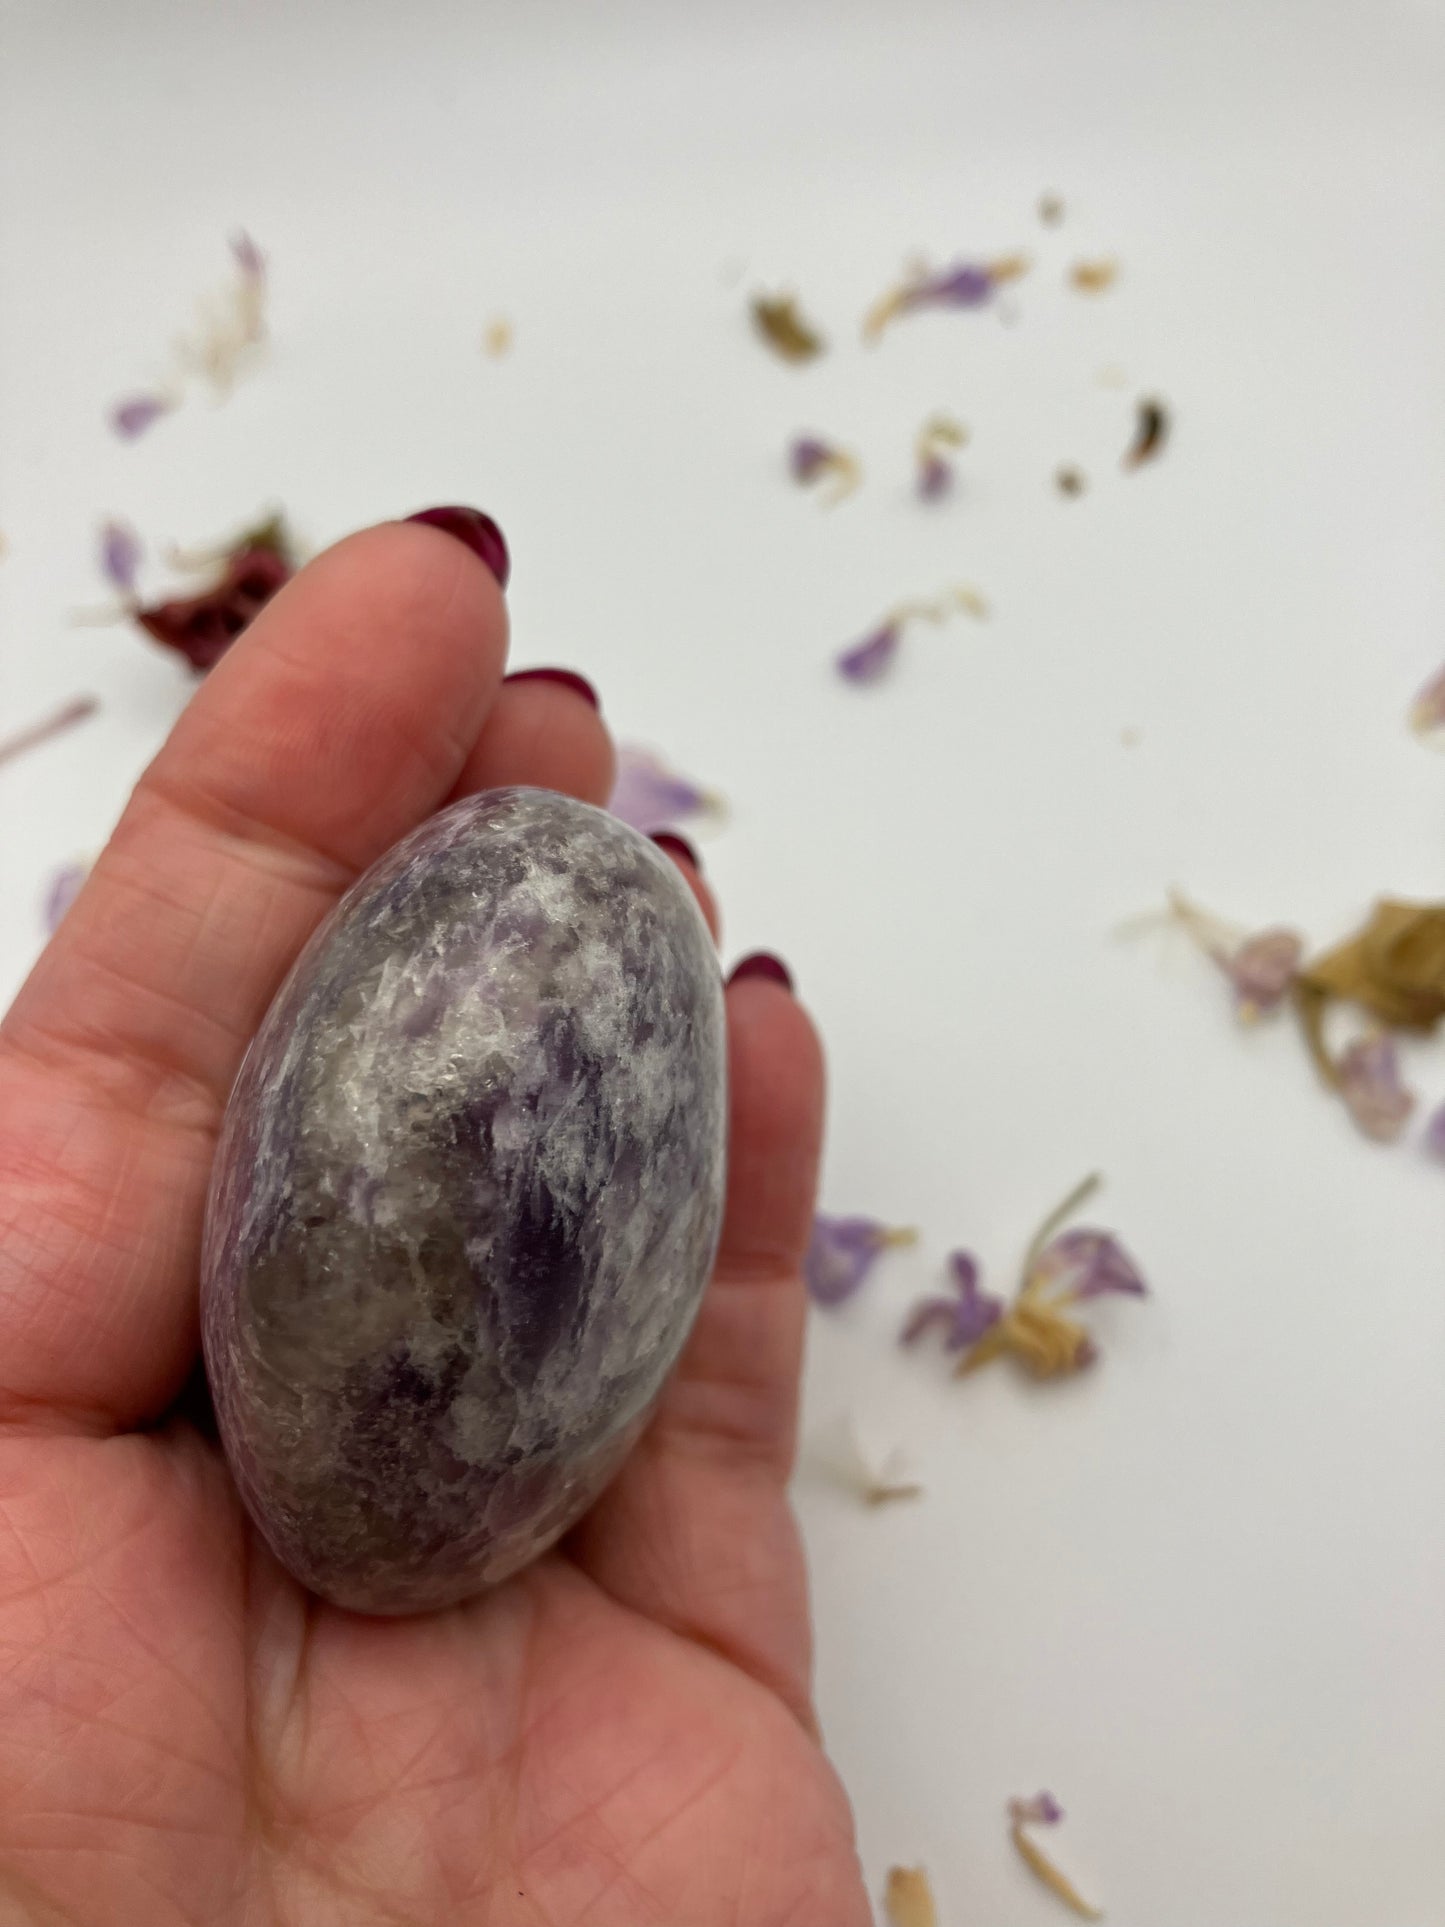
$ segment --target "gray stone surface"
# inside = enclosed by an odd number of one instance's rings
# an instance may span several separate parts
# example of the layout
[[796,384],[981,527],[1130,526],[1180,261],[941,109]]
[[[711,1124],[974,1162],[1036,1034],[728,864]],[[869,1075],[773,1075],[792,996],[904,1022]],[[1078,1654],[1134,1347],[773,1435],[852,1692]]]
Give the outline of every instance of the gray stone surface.
[[295,1577],[334,1602],[375,1613],[423,1610],[461,1599],[515,1571],[554,1541],[596,1497],[636,1437],[689,1328],[715,1252],[724,1182],[725,1048],[721,977],[707,930],[676,870],[651,843],[603,812],[547,792],[511,788],[455,804],[398,845],[353,888],[297,961],[248,1053],[228,1108],[208,1209],[202,1287],[203,1342],[224,1445],[247,1507]]

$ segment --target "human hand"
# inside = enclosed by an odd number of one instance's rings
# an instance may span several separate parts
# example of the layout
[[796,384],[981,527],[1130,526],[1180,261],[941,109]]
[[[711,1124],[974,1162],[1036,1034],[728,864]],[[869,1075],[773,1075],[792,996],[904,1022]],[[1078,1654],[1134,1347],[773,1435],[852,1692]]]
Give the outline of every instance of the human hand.
[[[804,1303],[798,1269],[809,1231],[822,1110],[821,1053],[806,1015],[783,985],[750,975],[729,986],[730,1176],[722,1249],[695,1330],[648,1433],[601,1502],[556,1552],[482,1599],[424,1618],[377,1621],[329,1607],[293,1584],[247,1521],[213,1440],[175,1406],[198,1360],[197,1273],[203,1206],[217,1129],[239,1059],[293,955],[354,875],[452,796],[516,781],[604,802],[614,767],[605,725],[582,695],[552,680],[503,681],[506,615],[496,581],[460,544],[433,528],[391,524],[349,539],[311,565],[270,604],[199,690],[141,783],[89,881],[0,1028],[0,1919],[114,1926],[485,1922],[487,1927],[867,1927],[847,1800],[819,1748],[811,1707],[806,1575],[784,1488],[793,1454]],[[689,862],[675,858],[716,929],[712,899]]]

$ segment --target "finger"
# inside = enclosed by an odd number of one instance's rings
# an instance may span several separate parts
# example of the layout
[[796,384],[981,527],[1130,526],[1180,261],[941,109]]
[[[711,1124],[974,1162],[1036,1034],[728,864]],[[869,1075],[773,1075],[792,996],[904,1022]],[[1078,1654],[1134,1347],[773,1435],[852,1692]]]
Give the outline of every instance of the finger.
[[272,602],[203,685],[137,789],[108,848],[0,1031],[0,1396],[12,1412],[47,1405],[96,1420],[129,1423],[162,1407],[179,1387],[195,1349],[195,1291],[201,1215],[215,1130],[241,1054],[297,948],[357,872],[445,799],[466,770],[487,781],[485,762],[472,760],[502,671],[507,623],[498,585],[468,550],[436,530],[391,524],[350,539],[314,562]]
[[694,848],[686,839],[672,831],[654,832],[651,838],[672,860],[690,889],[707,924],[715,945],[720,941],[721,930],[720,915],[713,892],[702,877],[700,861]]
[[811,1224],[823,1111],[823,1065],[820,1045],[805,1013],[782,984],[746,979],[729,988],[731,1159],[724,1230],[717,1267],[686,1350],[649,1431],[613,1486],[574,1536],[570,1549],[588,1574],[629,1607],[731,1656],[787,1699],[808,1721],[810,1649],[804,1569],[784,1490],[794,1453],[805,1306],[800,1270]]
[[504,681],[479,738],[462,767],[453,793],[459,796],[487,788],[521,784],[557,790],[598,806],[607,804],[616,772],[613,743],[594,703],[573,684],[539,679],[533,671]]

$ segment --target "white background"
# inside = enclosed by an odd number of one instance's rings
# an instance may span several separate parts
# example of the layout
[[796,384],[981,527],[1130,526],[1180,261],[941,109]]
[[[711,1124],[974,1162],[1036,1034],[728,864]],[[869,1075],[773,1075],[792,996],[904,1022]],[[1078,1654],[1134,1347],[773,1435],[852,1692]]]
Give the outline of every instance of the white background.
[[[15,987],[39,944],[37,901],[53,864],[97,844],[189,688],[184,672],[129,631],[74,627],[67,613],[96,600],[95,527],[120,512],[156,541],[213,538],[280,502],[310,544],[433,501],[470,500],[498,515],[513,547],[516,660],[575,664],[598,682],[618,735],[654,743],[732,799],[732,821],[704,847],[735,951],[765,943],[787,955],[830,1043],[833,1089],[825,1202],[923,1227],[853,1309],[814,1325],[799,1501],[814,1563],[821,1713],[856,1806],[871,1885],[894,1860],[928,1864],[948,1927],[1058,1920],[1006,1844],[1003,1800],[1046,1784],[1070,1810],[1056,1852],[1121,1927],[1389,1927],[1445,1922],[1445,1216],[1439,1168],[1365,1143],[1315,1085],[1287,1022],[1240,1034],[1208,965],[1110,935],[1176,881],[1248,924],[1287,919],[1325,943],[1357,923],[1378,891],[1440,897],[1443,764],[1405,732],[1408,699],[1445,652],[1445,12],[1424,0],[1073,0],[924,4],[473,4],[7,0],[0,81],[1,721],[11,726],[88,687],[104,714],[0,776],[0,994]],[[1038,1216],[1092,1166],[1109,1175],[1095,1218],[1122,1230],[1156,1295],[1099,1315],[1104,1362],[1088,1380],[1038,1390],[997,1368],[964,1385],[892,1345],[901,1311],[965,1242],[1001,1285]],[[270,256],[274,353],[223,410],[197,400],[132,447],[106,434],[103,409],[151,377],[243,222]],[[915,248],[941,260],[1031,251],[1012,327],[994,313],[917,317],[867,354],[855,322]],[[888,686],[854,692],[827,665],[896,599],[975,581],[997,613],[917,637]],[[928,1490],[914,1505],[867,1512],[813,1463],[846,1411],[914,1456]],[[860,449],[867,486],[831,515],[786,482],[781,451],[797,429],[822,428]],[[770,359],[746,326],[747,291],[797,285],[834,351],[801,371]],[[911,435],[940,406],[973,426],[958,498],[924,509],[907,492]],[[1120,471],[1136,394],[1166,396],[1177,431],[1156,467]],[[1117,253],[1120,285],[1090,302],[1063,285],[1069,260]],[[509,359],[480,356],[481,327],[502,312],[517,328]],[[1087,469],[1089,494],[1064,502],[1049,479],[1064,458]],[[1445,1096],[1445,1051],[1411,1053],[1420,1086]],[[1057,232],[1035,217],[1044,189],[1068,204]]]

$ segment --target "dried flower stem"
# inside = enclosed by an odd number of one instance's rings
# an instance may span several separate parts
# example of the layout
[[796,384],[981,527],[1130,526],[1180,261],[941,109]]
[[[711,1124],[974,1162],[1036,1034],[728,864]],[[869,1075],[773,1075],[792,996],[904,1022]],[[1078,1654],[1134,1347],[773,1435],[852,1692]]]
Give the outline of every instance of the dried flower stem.
[[99,710],[99,699],[89,694],[72,699],[48,717],[0,740],[0,765],[14,759],[85,720]]
[[1030,1837],[1022,1824],[1016,1822],[1009,1829],[1014,1846],[1034,1876],[1079,1917],[1093,1921],[1103,1919],[1102,1911],[1087,1902],[1068,1879]]

